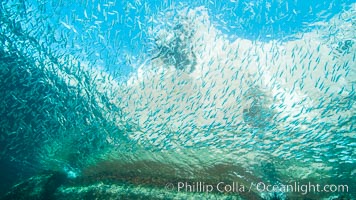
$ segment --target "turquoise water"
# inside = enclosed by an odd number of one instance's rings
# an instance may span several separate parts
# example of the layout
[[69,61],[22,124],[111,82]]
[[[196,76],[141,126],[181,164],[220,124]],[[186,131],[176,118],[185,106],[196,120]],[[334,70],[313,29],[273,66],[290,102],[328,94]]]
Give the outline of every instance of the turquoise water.
[[[0,91],[1,105],[0,136],[1,192],[5,193],[16,182],[48,170],[64,173],[68,179],[78,183],[113,180],[130,184],[130,191],[148,198],[174,198],[175,194],[184,195],[176,198],[204,198],[195,194],[214,194],[221,198],[236,194],[245,199],[272,199],[273,195],[281,199],[312,199],[355,198],[355,164],[356,130],[355,83],[356,77],[355,60],[356,4],[351,1],[228,1],[136,1],[5,1],[1,3],[0,22]],[[151,194],[146,187],[155,189]]]

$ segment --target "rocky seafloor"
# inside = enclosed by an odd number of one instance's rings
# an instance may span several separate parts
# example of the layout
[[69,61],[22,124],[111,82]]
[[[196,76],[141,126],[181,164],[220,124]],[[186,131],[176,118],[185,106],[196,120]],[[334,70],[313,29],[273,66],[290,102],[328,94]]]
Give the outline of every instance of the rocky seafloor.
[[[189,174],[181,170],[178,178],[175,170],[169,166],[163,164],[151,162],[129,163],[124,164],[112,161],[106,161],[88,168],[79,175],[75,177],[69,173],[53,171],[45,171],[15,185],[0,200],[22,200],[49,199],[53,200],[76,199],[266,199],[270,200],[275,199],[289,199],[316,200],[321,199],[338,200],[355,199],[355,194],[350,193],[315,193],[311,192],[306,194],[296,193],[290,193],[276,192],[262,193],[256,189],[256,182],[263,181],[247,172],[242,176],[243,178],[231,180],[228,173],[222,174],[217,177],[212,174],[218,171],[228,171],[233,168],[235,169],[239,166],[216,165],[210,168],[209,172],[197,170],[195,178],[189,178]],[[236,185],[229,191],[229,187],[223,187],[224,184],[220,184],[223,189],[218,191],[214,187],[212,191],[207,191],[208,185],[215,186],[221,182],[225,182],[227,186],[231,183],[241,185]],[[179,182],[190,186],[178,189]]]

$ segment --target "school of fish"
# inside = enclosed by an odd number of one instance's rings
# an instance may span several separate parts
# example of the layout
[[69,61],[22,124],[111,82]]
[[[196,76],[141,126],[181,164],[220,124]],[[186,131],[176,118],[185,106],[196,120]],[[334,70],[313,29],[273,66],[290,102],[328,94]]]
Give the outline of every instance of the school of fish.
[[[164,163],[175,163],[189,167],[198,166],[203,168],[213,163],[237,163],[249,170],[259,170],[267,163],[273,162],[280,175],[290,179],[344,177],[356,178],[356,127],[356,93],[356,44],[356,4],[322,24],[316,24],[313,31],[299,34],[297,39],[286,41],[273,40],[264,42],[239,38],[232,41],[214,25],[205,7],[187,8],[162,12],[151,17],[146,27],[140,19],[135,19],[134,25],[142,29],[133,43],[145,35],[150,38],[150,52],[142,56],[142,60],[129,58],[127,62],[135,62],[135,71],[125,80],[118,80],[116,75],[105,70],[105,56],[87,53],[91,45],[98,46],[95,42],[84,47],[74,41],[78,31],[70,22],[59,20],[60,29],[54,28],[46,18],[38,23],[34,20],[38,18],[34,7],[25,7],[16,3],[1,4],[0,53],[0,89],[1,113],[0,158],[36,168],[48,168],[80,173],[80,168],[91,164],[98,159],[114,159],[131,160],[150,159]],[[113,16],[119,21],[131,21],[115,11],[107,11],[111,2],[97,9],[107,18]],[[89,31],[99,41],[106,42],[108,35],[96,34],[101,23],[97,20]],[[148,9],[146,4],[137,1],[135,5],[129,4],[125,10]],[[84,10],[84,19],[75,19],[81,22],[93,17]]]

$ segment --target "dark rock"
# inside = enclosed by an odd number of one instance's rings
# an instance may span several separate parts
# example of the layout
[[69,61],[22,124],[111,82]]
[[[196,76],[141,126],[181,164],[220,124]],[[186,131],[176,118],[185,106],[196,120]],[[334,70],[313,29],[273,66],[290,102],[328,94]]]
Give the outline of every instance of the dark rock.
[[49,200],[54,199],[54,194],[58,187],[65,183],[67,178],[65,174],[58,172],[46,172],[46,173],[32,177],[31,178],[16,185],[1,199],[4,200],[40,200],[38,199]]

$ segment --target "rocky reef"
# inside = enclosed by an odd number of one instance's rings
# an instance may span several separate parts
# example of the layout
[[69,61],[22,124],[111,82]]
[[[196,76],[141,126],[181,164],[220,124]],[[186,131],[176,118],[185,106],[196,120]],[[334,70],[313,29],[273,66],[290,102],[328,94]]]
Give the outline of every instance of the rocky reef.
[[[158,163],[149,160],[130,163],[125,163],[113,160],[111,161],[104,161],[85,169],[80,176],[75,177],[71,177],[64,173],[52,171],[47,171],[32,177],[15,185],[1,200],[9,200],[16,199],[20,200],[49,199],[53,200],[76,199],[264,199],[268,200],[283,199],[334,199],[354,199],[353,193],[308,193],[304,195],[292,192],[284,193],[280,191],[272,192],[262,192],[257,189],[256,184],[265,181],[257,176],[250,173],[238,165],[217,164],[205,170],[200,170],[196,169],[193,176],[182,166],[172,166],[168,164]],[[322,181],[318,180],[303,180],[302,184],[306,181],[314,183],[319,183]],[[276,180],[283,177],[276,175]],[[239,175],[240,176],[233,175],[232,172]]]

